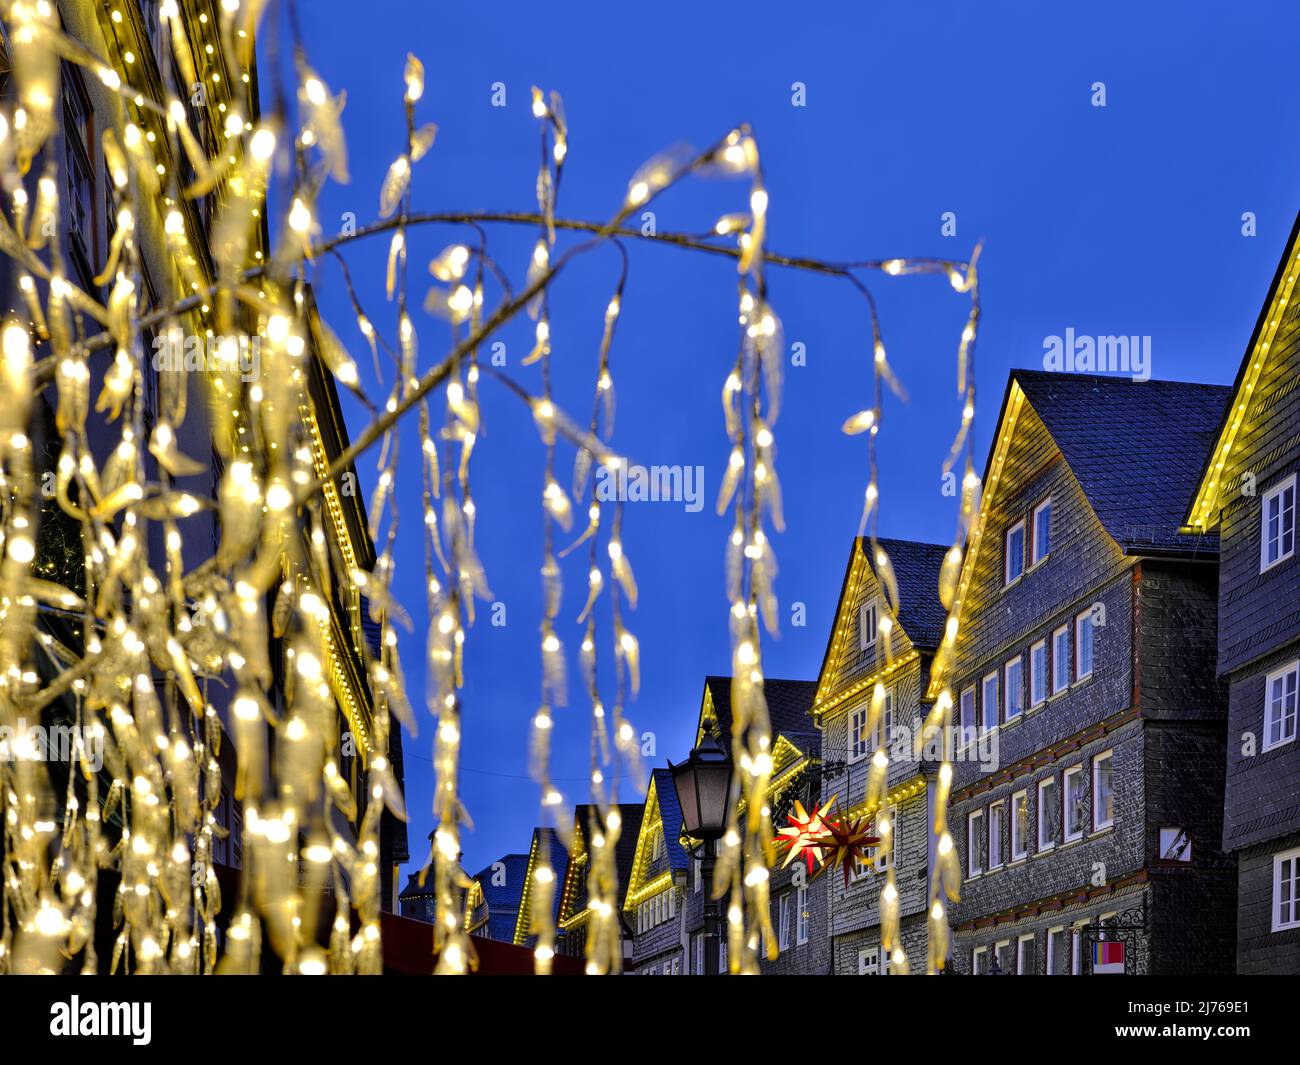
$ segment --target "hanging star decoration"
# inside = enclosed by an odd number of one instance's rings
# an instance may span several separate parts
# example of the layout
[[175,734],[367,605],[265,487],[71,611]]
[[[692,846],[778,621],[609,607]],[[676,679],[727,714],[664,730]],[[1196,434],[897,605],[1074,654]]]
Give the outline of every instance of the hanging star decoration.
[[814,875],[837,866],[842,867],[846,888],[854,861],[869,861],[868,851],[880,842],[880,838],[871,834],[872,822],[869,818],[837,819],[829,816],[837,799],[833,795],[825,804],[815,805],[809,813],[797,799],[792,813],[787,814],[789,826],[779,830],[776,845],[789,847],[784,866],[802,855],[810,873],[814,873],[814,864],[820,866]]
[[[808,872],[813,873],[815,864],[822,863],[825,851],[823,841],[827,833],[827,821],[822,813],[823,805],[814,804],[811,813],[807,812],[801,802],[796,798],[793,812],[786,815],[790,825],[778,831],[778,838],[774,841],[778,846],[784,845],[789,847],[783,867],[788,865],[801,855],[806,860]],[[824,809],[830,809],[836,800],[834,795],[824,805]]]

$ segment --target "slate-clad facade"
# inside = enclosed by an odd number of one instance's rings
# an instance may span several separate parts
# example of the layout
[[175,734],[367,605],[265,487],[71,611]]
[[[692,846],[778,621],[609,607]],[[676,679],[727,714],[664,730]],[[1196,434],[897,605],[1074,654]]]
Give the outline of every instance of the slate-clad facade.
[[1226,388],[1013,370],[984,484],[985,498],[962,571],[953,684],[954,717],[964,730],[957,746],[949,821],[962,866],[961,900],[951,906],[954,972],[1087,973],[1091,962],[1091,930],[1110,925],[1108,938],[1123,939],[1130,973],[1225,972],[1233,968],[1236,871],[1221,842],[1226,698],[1214,672],[1218,543],[1212,535],[1181,532],[1182,517],[1227,397]]
[[[578,958],[586,956],[589,917],[588,884],[590,854],[588,841],[604,822],[599,806],[581,804],[575,807],[573,825],[573,843],[559,901],[557,953]],[[624,965],[631,960],[631,932],[623,908],[630,882],[641,825],[646,806],[640,802],[612,806],[611,811],[617,810],[619,834],[614,850],[614,861],[618,885],[618,896],[614,903],[621,917],[622,955]]]
[[[812,712],[823,734],[824,771],[818,800],[824,805],[835,799],[837,808],[852,818],[869,814],[864,803],[872,758],[882,743],[888,757],[886,808],[892,827],[892,846],[878,848],[872,862],[853,867],[847,886],[841,869],[830,870],[814,887],[828,904],[831,971],[837,975],[886,975],[891,969],[890,953],[883,949],[879,900],[887,882],[886,868],[892,863],[900,899],[900,939],[909,972],[925,973],[928,955],[927,912],[929,871],[932,867],[933,780],[938,765],[919,756],[911,744],[929,710],[926,694],[931,663],[942,634],[945,616],[938,599],[939,572],[946,549],[942,546],[881,538],[876,544],[889,558],[898,589],[897,626],[881,626],[889,611],[869,540],[854,540]],[[885,722],[873,737],[864,728],[876,682],[886,689]],[[892,972],[900,969],[895,957]]]
[[1189,528],[1218,530],[1221,543],[1218,668],[1229,689],[1223,846],[1238,859],[1237,970],[1242,974],[1300,973],[1300,744],[1297,740],[1297,690],[1300,686],[1300,552],[1296,540],[1297,490],[1300,471],[1300,307],[1295,286],[1300,267],[1300,219],[1293,230],[1251,338],[1188,519]]

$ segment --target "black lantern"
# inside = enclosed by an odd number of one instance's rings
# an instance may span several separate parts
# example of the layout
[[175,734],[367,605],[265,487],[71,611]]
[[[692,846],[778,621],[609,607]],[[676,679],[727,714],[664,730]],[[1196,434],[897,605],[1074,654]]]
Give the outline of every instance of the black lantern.
[[682,815],[684,831],[687,836],[707,842],[719,839],[725,833],[731,788],[733,765],[729,755],[712,733],[707,733],[685,762],[675,766],[669,762]]

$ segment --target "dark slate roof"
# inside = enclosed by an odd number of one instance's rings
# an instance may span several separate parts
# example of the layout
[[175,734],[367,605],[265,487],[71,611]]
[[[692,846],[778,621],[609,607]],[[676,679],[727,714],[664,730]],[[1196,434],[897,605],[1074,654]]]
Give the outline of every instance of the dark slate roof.
[[[946,613],[938,597],[939,574],[948,546],[906,540],[878,537],[876,543],[888,554],[895,576],[898,589],[898,621],[911,643],[918,648],[936,649],[941,642],[946,622]],[[863,537],[858,542],[874,573],[876,565],[869,538]]]
[[682,825],[682,816],[671,771],[666,768],[655,768],[653,774],[663,827],[663,832],[669,866],[673,871],[686,871],[689,866],[689,857],[680,844],[680,833]]
[[[769,678],[764,681],[764,691],[773,735],[780,733],[790,736],[814,732],[809,713],[817,688],[817,681],[786,680]],[[705,682],[710,694],[715,714],[725,737],[730,736],[732,724],[730,701],[731,689],[731,676],[707,676]]]
[[501,885],[493,884],[496,862],[479,871],[473,878],[479,883],[485,899],[489,907],[507,906],[517,908],[522,892],[527,869],[528,854],[508,854],[498,859],[499,863],[505,865],[505,883]]
[[420,876],[418,871],[409,875],[406,885],[399,894],[399,899],[405,899],[423,897],[432,897],[434,893],[434,879],[431,870],[422,887],[419,882]]
[[1016,369],[1011,374],[1056,443],[1103,526],[1127,554],[1218,554],[1218,537],[1179,533],[1231,394],[1228,387],[1159,380],[1139,382],[1120,377]]
[[[621,821],[620,835],[615,850],[615,860],[619,886],[618,907],[622,907],[633,870],[637,842],[644,813],[644,803],[618,804]],[[594,804],[581,804],[575,807],[575,824],[582,831],[584,840],[589,841],[592,818],[597,814],[599,807]],[[584,865],[584,873],[578,882],[572,885],[573,899],[566,912],[570,915],[580,913],[587,906],[587,886]]]

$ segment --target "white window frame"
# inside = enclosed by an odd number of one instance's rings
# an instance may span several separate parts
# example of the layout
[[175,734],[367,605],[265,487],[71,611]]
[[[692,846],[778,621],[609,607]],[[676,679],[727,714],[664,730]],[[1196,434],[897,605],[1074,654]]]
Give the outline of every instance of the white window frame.
[[778,899],[778,951],[783,952],[790,948],[791,915],[790,911],[791,897],[790,892],[785,892]]
[[1057,961],[1056,952],[1053,948],[1053,934],[1059,934],[1061,938],[1061,946],[1063,952],[1068,949],[1065,925],[1049,927],[1046,931],[1045,962],[1044,971],[1046,975],[1062,975],[1066,973],[1054,973],[1053,970]]
[[879,600],[872,599],[859,606],[859,628],[860,650],[868,650],[876,644],[879,633]]
[[[1031,646],[1029,654],[1029,708],[1034,709],[1044,704],[1047,699],[1051,681],[1050,664],[1048,657],[1047,641],[1043,639],[1036,642]],[[1035,690],[1037,672],[1034,662],[1036,652],[1041,652],[1043,664],[1043,687],[1040,691]]]
[[967,850],[967,877],[972,878],[982,874],[984,870],[980,861],[980,848],[976,839],[986,831],[984,821],[985,813],[983,808],[969,812],[967,819],[967,832],[966,836]]
[[[1266,677],[1264,703],[1263,739],[1261,750],[1268,751],[1292,742],[1296,739],[1300,717],[1300,659],[1270,673]],[[1284,683],[1280,705],[1280,715],[1279,739],[1275,742],[1270,741],[1273,705],[1272,692],[1274,682],[1283,679],[1292,674],[1296,677],[1295,688],[1289,720],[1291,733],[1287,735],[1286,690]]]
[[[1294,848],[1273,855],[1273,882],[1271,916],[1271,930],[1275,932],[1300,928],[1300,848]],[[1282,869],[1285,862],[1290,862],[1291,897],[1289,901],[1290,919],[1284,919],[1282,915]]]
[[[975,687],[972,685],[962,690],[959,700],[959,726],[961,737],[961,746],[967,746],[979,732],[978,709],[975,696]],[[970,718],[968,725],[965,712],[969,696]]]
[[[1003,692],[1002,701],[1004,721],[1009,722],[1020,718],[1025,710],[1024,659],[1022,655],[1017,655],[1006,662],[1003,668]],[[1011,712],[1013,690],[1019,694],[1019,707],[1013,715]],[[1013,686],[1011,674],[1014,668],[1017,674],[1016,682]]]
[[869,739],[866,735],[866,724],[869,717],[869,707],[865,703],[850,711],[848,721],[848,763],[853,764],[867,756],[870,750]]
[[[990,804],[987,809],[988,813],[987,827],[988,837],[988,872],[1001,868],[1005,864],[1002,852],[1002,830],[1006,822],[1007,810],[1007,804],[1005,800],[1000,800]],[[995,839],[998,859],[994,861]],[[995,834],[995,810],[997,814],[997,822]]]
[[[1052,631],[1051,646],[1050,679],[1051,695],[1055,695],[1068,690],[1070,683],[1070,626],[1066,624],[1058,627]],[[1058,685],[1058,672],[1061,662],[1065,663],[1065,677],[1063,682]],[[1064,655],[1060,653],[1059,644],[1059,638],[1064,635],[1066,646]]]
[[[1030,527],[1029,556],[1031,560],[1029,569],[1035,567],[1051,555],[1051,540],[1050,536],[1051,526],[1051,510],[1052,498],[1050,494],[1033,508]],[[1047,550],[1039,556],[1038,549],[1038,532],[1040,516],[1045,509],[1047,513]]]
[[1062,836],[1065,842],[1070,842],[1081,838],[1084,834],[1084,819],[1080,816],[1077,830],[1072,833],[1070,829],[1070,781],[1076,777],[1086,782],[1083,765],[1079,764],[1065,769],[1062,774],[1061,790],[1062,806]]
[[971,970],[972,975],[977,975],[982,974],[980,968],[980,956],[984,954],[985,958],[984,968],[986,973],[988,965],[987,960],[988,950],[988,946],[979,946],[972,949]]
[[702,889],[702,863],[701,859],[693,859],[692,863],[693,871],[693,893],[699,893]]
[[890,687],[885,690],[881,719],[872,733],[869,753],[873,753],[883,746],[888,753],[892,742],[894,727],[894,688]]
[[1052,850],[1056,847],[1058,840],[1053,837],[1044,843],[1043,827],[1047,823],[1045,818],[1046,808],[1043,798],[1044,791],[1049,788],[1055,788],[1059,799],[1061,786],[1055,775],[1044,778],[1037,783],[1036,828],[1037,853],[1041,853]]
[[[1009,527],[1004,535],[1004,586],[1011,586],[1023,576],[1026,569],[1027,548],[1026,537],[1026,520],[1021,519]],[[1011,564],[1012,556],[1010,548],[1012,537],[1018,531],[1020,535],[1021,548],[1020,555],[1020,571],[1013,577],[1011,573]]]
[[[1082,680],[1091,676],[1095,667],[1095,627],[1092,621],[1092,609],[1080,612],[1075,618],[1074,635],[1074,676],[1076,680]],[[1083,669],[1082,654],[1083,642],[1082,631],[1086,621],[1088,632],[1088,644],[1090,661],[1086,673]]]
[[[995,671],[983,676],[980,691],[979,722],[979,734],[983,735],[998,728],[1001,720],[1000,677],[1000,671]],[[989,705],[988,690],[991,681],[994,687],[993,710],[993,722],[989,723]]]
[[[1016,954],[1011,951],[1012,943],[1010,939],[995,941],[993,952],[993,958],[995,961],[1001,948],[1005,947],[1008,948],[1008,967],[1016,962]],[[1001,971],[1003,975],[1008,975],[1008,969],[1000,966]]]
[[883,952],[880,946],[860,948],[858,952],[858,975],[882,975],[882,964]]
[[796,895],[796,945],[807,944],[809,939],[811,919],[808,909],[809,897],[807,885],[798,887]]
[[897,824],[898,806],[886,806],[885,814],[889,822],[889,846],[887,850],[883,850],[879,845],[870,849],[872,858],[871,867],[874,871],[885,872],[894,862],[896,854]]
[[[1296,548],[1297,528],[1297,476],[1293,473],[1264,494],[1261,507],[1260,552],[1260,573],[1265,572],[1294,556]],[[1291,494],[1291,506],[1289,511],[1291,527],[1291,549],[1283,554],[1281,545],[1284,538],[1283,518],[1288,512],[1282,510],[1279,503],[1278,557],[1269,562],[1268,557],[1269,538],[1268,529],[1268,509],[1271,501],[1284,495],[1289,490]]]
[[1033,943],[1036,955],[1037,938],[1036,933],[1028,933],[1018,936],[1016,943],[1016,975],[1032,975],[1024,973],[1024,946],[1026,942]]
[[[1114,822],[1114,808],[1115,786],[1113,750],[1108,750],[1094,756],[1092,760],[1092,819],[1094,832],[1113,826]],[[1109,763],[1110,773],[1111,816],[1103,821],[1099,819],[1102,809],[1102,804],[1100,800],[1099,771],[1102,763]]]
[[[1015,862],[1027,857],[1029,853],[1027,838],[1028,832],[1028,789],[1021,789],[1012,794],[1009,807],[1009,819],[1010,833],[1009,837],[1010,851],[1010,861]],[[1025,811],[1025,826],[1018,831],[1019,819],[1016,814],[1016,804],[1018,799],[1023,800]],[[1020,838],[1021,848],[1016,847],[1018,834]]]
[[1091,919],[1084,919],[1074,923],[1071,927],[1071,946],[1070,975],[1083,975],[1083,947],[1084,937],[1083,930],[1090,925]]

